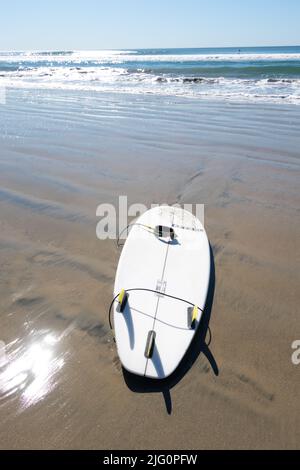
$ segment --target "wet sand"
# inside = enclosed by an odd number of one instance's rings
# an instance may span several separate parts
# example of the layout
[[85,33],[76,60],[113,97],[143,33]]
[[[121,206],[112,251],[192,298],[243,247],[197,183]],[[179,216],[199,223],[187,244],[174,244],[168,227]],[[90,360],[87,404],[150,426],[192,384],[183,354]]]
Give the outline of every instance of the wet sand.
[[[300,447],[300,367],[291,363],[292,342],[300,338],[299,305],[299,208],[300,106],[221,103],[146,96],[107,95],[69,92],[40,92],[9,90],[6,105],[0,105],[0,338],[6,345],[6,362],[0,368],[0,449],[262,449]],[[205,226],[214,253],[215,278],[212,282],[206,321],[212,335],[202,331],[176,377],[163,384],[142,382],[122,373],[107,316],[119,254],[114,241],[99,241],[96,237],[96,207],[102,203],[118,203],[118,195],[128,195],[129,203],[205,203]]]

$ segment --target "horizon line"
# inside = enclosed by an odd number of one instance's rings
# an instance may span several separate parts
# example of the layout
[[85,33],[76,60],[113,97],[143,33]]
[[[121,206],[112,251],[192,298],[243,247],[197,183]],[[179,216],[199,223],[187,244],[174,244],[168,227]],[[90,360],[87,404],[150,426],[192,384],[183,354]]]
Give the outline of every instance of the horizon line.
[[88,51],[111,51],[142,50],[159,50],[190,49],[234,49],[241,50],[239,49],[260,48],[272,48],[295,47],[300,47],[300,44],[290,44],[286,45],[274,45],[244,46],[202,46],[174,47],[176,46],[168,47],[138,47],[116,48],[102,48],[90,49],[92,48],[84,49],[76,48],[72,49],[68,48],[64,49],[53,49],[49,48],[35,49],[14,49],[0,50],[0,54],[2,52],[65,52]]

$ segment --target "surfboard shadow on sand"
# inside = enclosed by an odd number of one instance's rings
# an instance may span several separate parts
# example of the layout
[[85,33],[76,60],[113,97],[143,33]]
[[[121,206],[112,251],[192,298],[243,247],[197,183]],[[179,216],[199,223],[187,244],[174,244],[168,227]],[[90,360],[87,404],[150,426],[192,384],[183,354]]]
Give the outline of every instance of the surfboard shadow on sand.
[[[168,414],[172,414],[172,408],[171,389],[177,385],[189,371],[202,352],[209,362],[215,375],[219,376],[219,370],[215,359],[209,347],[211,342],[211,335],[209,326],[214,298],[216,278],[215,277],[215,267],[213,251],[210,245],[211,271],[209,289],[205,308],[200,325],[188,350],[175,372],[168,378],[161,380],[147,378],[134,375],[123,368],[122,370],[125,382],[129,389],[136,393],[162,393],[165,401],[166,409]],[[153,358],[154,367],[161,368],[161,363],[159,355],[159,351],[155,350]],[[209,343],[206,342],[206,336],[209,336]]]

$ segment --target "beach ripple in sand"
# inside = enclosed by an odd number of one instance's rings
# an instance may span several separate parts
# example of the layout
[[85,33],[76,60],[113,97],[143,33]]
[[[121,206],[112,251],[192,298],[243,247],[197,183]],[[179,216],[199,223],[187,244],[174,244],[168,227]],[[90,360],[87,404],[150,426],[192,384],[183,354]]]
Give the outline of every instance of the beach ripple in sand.
[[[145,96],[136,97],[84,92],[10,90],[0,116],[0,340],[6,343],[6,361],[0,360],[0,448],[19,448],[163,448],[298,448],[300,424],[298,410],[299,370],[291,362],[291,343],[299,337],[299,271],[298,263],[299,227],[300,114],[297,106],[202,102],[177,98]],[[119,194],[127,194],[130,202],[205,203],[205,227],[214,253],[215,269],[215,296],[209,325],[213,335],[209,348],[217,365],[214,369],[203,351],[178,384],[163,394],[146,387],[135,392],[127,387],[109,329],[107,316],[119,254],[112,239],[101,243],[96,237],[96,207],[103,202],[117,204]]]

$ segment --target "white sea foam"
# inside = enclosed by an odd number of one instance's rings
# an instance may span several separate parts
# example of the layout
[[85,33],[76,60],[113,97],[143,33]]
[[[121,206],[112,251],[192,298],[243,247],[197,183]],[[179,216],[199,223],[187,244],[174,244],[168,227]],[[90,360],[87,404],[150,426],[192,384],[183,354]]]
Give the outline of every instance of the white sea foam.
[[24,62],[37,62],[44,61],[56,63],[68,62],[81,63],[87,62],[102,63],[147,62],[172,62],[176,63],[195,62],[255,62],[300,61],[300,53],[247,53],[193,54],[139,54],[133,50],[94,50],[92,51],[74,51],[66,52],[62,51],[61,53],[53,51],[27,51],[15,53],[0,52],[0,61],[8,61],[13,63]]
[[[294,103],[300,104],[300,78],[280,74],[285,73],[285,63],[278,66],[278,71],[267,77],[264,71],[265,64],[274,64],[274,61],[287,60],[290,68],[292,60],[300,60],[300,54],[293,53],[247,54],[177,54],[144,55],[133,50],[121,51],[67,51],[57,52],[35,51],[20,53],[0,53],[0,86],[6,89],[13,88],[77,90],[118,93],[166,95],[194,98],[208,98],[230,100],[243,100]],[[214,75],[211,74],[209,66],[201,67],[201,61],[231,61],[246,60],[251,66],[251,60],[263,62],[254,66],[256,77],[252,72],[244,77],[238,75],[245,64],[240,67],[223,64],[222,68],[214,66]],[[189,69],[185,62],[198,61],[197,75],[185,74]],[[183,62],[179,67],[169,65],[173,62]],[[154,66],[151,62],[158,62],[158,66]],[[219,73],[226,76],[213,76]],[[200,75],[206,69],[206,74]]]
[[93,62],[95,63],[118,62],[122,61],[121,57],[129,57],[137,51],[121,50],[101,50],[95,51],[61,51],[63,52],[55,51],[23,51],[12,53],[4,52],[0,52],[0,62],[4,61],[12,63],[24,63],[28,62],[33,63],[43,62],[43,61],[60,64],[61,63],[80,63]]
[[77,90],[99,92],[165,95],[193,98],[206,98],[230,100],[281,102],[300,104],[300,79],[243,79],[219,77],[214,78],[188,77],[171,77],[139,72],[130,73],[124,68],[100,67],[73,67],[69,68],[63,67],[43,67],[30,70],[21,70],[6,73],[0,82],[7,89],[11,88]]
[[236,62],[243,61],[247,62],[251,61],[255,62],[260,61],[285,61],[300,60],[300,54],[296,53],[282,54],[241,54],[237,53],[235,54],[205,54],[173,55],[138,55],[140,56],[132,55],[124,55],[120,60],[128,62],[133,61],[158,62]]

